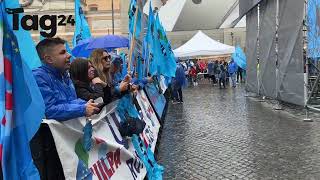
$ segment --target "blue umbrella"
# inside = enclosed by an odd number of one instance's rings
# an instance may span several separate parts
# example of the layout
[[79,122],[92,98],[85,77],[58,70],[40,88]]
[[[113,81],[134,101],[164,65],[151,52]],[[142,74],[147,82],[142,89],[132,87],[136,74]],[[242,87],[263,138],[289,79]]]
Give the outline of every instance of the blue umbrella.
[[88,45],[86,49],[90,50],[91,49],[103,48],[104,49],[112,49],[117,48],[128,47],[129,46],[129,42],[128,38],[122,36],[116,35],[107,35],[105,36],[99,37],[92,40]]
[[127,47],[129,46],[129,42],[128,38],[122,36],[114,35],[107,35],[105,36],[104,36],[96,38],[91,38],[80,41],[78,45],[72,50],[72,55],[76,57],[89,57],[91,53],[94,49],[101,48],[106,50],[107,51],[111,51],[116,48]]
[[73,56],[78,57],[89,57],[92,51],[93,50],[87,50],[86,47],[88,46],[89,42],[93,40],[95,38],[87,38],[89,39],[82,40],[79,42],[77,46],[73,48],[72,53]]

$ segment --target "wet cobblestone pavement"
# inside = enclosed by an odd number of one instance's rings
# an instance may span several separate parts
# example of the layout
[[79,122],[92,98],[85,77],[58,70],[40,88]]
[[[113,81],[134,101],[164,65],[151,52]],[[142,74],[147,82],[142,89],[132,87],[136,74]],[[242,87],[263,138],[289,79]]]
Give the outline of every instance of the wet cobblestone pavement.
[[[201,85],[197,87],[184,89],[184,104],[170,104],[163,131],[158,154],[159,163],[165,166],[164,179],[186,180],[207,179],[213,180],[220,179],[269,179],[316,180],[320,179],[320,120],[316,119],[312,122],[303,122],[303,114],[302,109],[278,111],[273,110],[270,106],[260,102],[253,98],[245,97],[246,94],[243,87],[231,88],[224,90],[208,85]],[[320,116],[314,113],[314,117]]]

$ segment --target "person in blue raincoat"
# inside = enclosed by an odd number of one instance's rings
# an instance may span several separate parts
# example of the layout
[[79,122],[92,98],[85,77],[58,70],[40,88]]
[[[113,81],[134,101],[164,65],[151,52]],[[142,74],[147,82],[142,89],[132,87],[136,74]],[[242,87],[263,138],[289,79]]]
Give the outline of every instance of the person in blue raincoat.
[[68,71],[70,67],[70,61],[71,55],[67,51],[65,47],[65,40],[58,38],[47,38],[39,42],[36,47],[39,56],[42,61],[43,65],[32,72],[36,80],[40,90],[45,103],[45,115],[47,119],[54,119],[59,121],[63,121],[79,117],[86,116],[91,116],[99,111],[98,104],[94,103],[93,100],[85,101],[77,98],[76,92],[73,84],[71,79],[70,79]]
[[236,85],[236,75],[238,70],[238,66],[237,65],[234,61],[233,58],[232,58],[229,64],[228,69],[229,77],[230,75],[232,83],[232,87],[234,87],[235,89]]
[[177,67],[175,77],[174,77],[172,82],[173,88],[173,103],[183,103],[183,99],[182,88],[183,87],[186,85],[186,81],[185,72],[183,67],[182,64],[178,63],[177,62]]
[[122,74],[122,59],[118,57],[114,57],[111,63],[111,70],[112,82],[113,86],[116,86],[120,84],[120,83],[124,78],[124,76]]
[[152,83],[153,81],[152,77],[145,77],[141,79],[138,78],[138,73],[134,72],[134,77],[131,79],[132,87],[133,90],[140,90],[144,88],[148,83]]

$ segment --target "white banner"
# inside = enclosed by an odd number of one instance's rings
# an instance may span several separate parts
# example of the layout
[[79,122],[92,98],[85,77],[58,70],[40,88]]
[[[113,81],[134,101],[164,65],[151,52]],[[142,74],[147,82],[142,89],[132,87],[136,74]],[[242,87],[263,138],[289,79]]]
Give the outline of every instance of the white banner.
[[[116,180],[142,180],[146,175],[146,169],[142,162],[138,157],[130,138],[122,138],[118,129],[120,125],[120,118],[117,113],[116,110],[117,101],[103,108],[100,114],[91,118],[93,126],[92,141],[92,149],[87,153],[83,148],[82,142],[83,134],[83,129],[86,123],[86,118],[80,118],[69,120],[64,122],[60,122],[53,120],[44,120],[49,126],[53,136],[63,169],[64,173],[66,179],[84,179],[89,180],[94,179],[103,180],[107,179]],[[144,132],[140,136],[146,146],[150,146],[153,152],[156,145],[160,125],[156,115],[144,92],[140,91],[137,95],[137,100],[142,112],[140,113],[141,119],[145,121],[146,125]]]

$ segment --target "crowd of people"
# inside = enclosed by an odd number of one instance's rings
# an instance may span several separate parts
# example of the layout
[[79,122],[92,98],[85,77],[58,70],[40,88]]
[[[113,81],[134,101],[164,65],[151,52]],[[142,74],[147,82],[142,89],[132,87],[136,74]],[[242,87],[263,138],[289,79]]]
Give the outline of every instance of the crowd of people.
[[231,86],[236,88],[236,84],[244,82],[245,71],[236,64],[232,58],[231,58],[230,62],[222,61],[215,60],[215,61],[211,60],[207,62],[201,61],[196,62],[198,63],[194,63],[193,61],[187,60],[189,61],[184,61],[180,63],[183,67],[185,71],[185,74],[188,80],[188,82],[192,82],[191,84],[194,86],[198,86],[198,75],[199,73],[203,74],[205,78],[209,78],[210,79],[212,84],[215,85],[219,85],[220,88],[226,88],[226,84],[230,83],[229,82],[229,79],[231,79]]
[[[67,51],[65,45],[65,40],[58,38],[47,38],[40,41],[36,47],[37,52],[42,62],[42,66],[32,71],[45,103],[45,118],[60,121],[65,121],[80,117],[89,117],[100,112],[103,106],[132,92],[134,93],[153,81],[152,77],[137,79],[137,73],[132,73],[135,75],[124,74],[122,70],[123,64],[126,60],[115,54],[112,55],[103,49],[95,49],[88,59],[80,58],[76,58],[70,63],[71,56]],[[59,179],[59,176],[63,176],[61,168],[59,170],[59,158],[55,150],[52,146],[53,141],[52,136],[48,134],[47,130],[40,129],[34,137],[30,144],[35,163],[39,170],[41,177],[45,179]],[[99,99],[103,99],[103,101],[96,101]]]
[[34,76],[36,80],[44,100],[46,107],[46,118],[64,121],[75,118],[85,116],[90,116],[99,112],[101,104],[94,103],[94,100],[100,97],[103,99],[103,105],[107,104],[127,93],[130,91],[135,91],[141,89],[147,83],[152,81],[152,77],[138,81],[136,77],[132,77],[129,75],[124,76],[122,73],[122,67],[123,60],[115,54],[113,58],[108,52],[103,49],[95,49],[91,54],[89,59],[77,58],[71,63],[70,60],[71,56],[66,50],[64,40],[59,38],[48,38],[39,42],[36,48],[43,65],[33,71]]
[[[123,74],[122,68],[124,63],[120,56],[115,55],[112,57],[108,52],[103,49],[95,49],[88,59],[77,58],[70,63],[71,56],[67,51],[65,47],[65,40],[58,38],[48,38],[39,42],[36,48],[43,65],[34,71],[34,75],[44,100],[46,108],[45,114],[47,119],[53,119],[63,121],[79,117],[87,116],[88,117],[99,112],[101,108],[101,104],[107,104],[131,91],[136,91],[142,88],[148,83],[154,80],[150,77],[138,80],[136,72],[133,78],[132,76]],[[183,103],[182,88],[190,84],[194,86],[198,86],[198,74],[201,73],[211,80],[212,85],[218,84],[220,88],[226,88],[230,78],[231,82],[231,86],[235,88],[237,83],[243,81],[243,70],[239,68],[232,58],[229,63],[222,61],[210,61],[206,63],[202,60],[195,63],[192,61],[187,61],[177,62],[176,76],[172,82],[172,90],[173,100],[179,103]],[[100,97],[103,99],[103,103],[93,102]]]
[[245,76],[245,71],[236,64],[232,58],[231,58],[230,62],[221,61],[215,60],[216,61],[211,60],[207,62],[203,61],[194,62],[190,60],[178,62],[177,63],[176,77],[173,79],[172,86],[172,95],[173,104],[179,103],[183,103],[183,97],[181,89],[189,85],[194,86],[198,86],[199,80],[199,74],[202,74],[204,78],[208,79],[214,85],[218,85],[220,89],[225,89],[231,81],[231,87],[236,88],[237,84],[244,82]]
[[[134,92],[140,90],[147,84],[153,82],[153,77],[139,78],[137,73],[129,74],[123,72],[123,63],[127,63],[126,60],[115,54],[110,54],[103,49],[95,49],[88,59],[82,58],[77,58],[70,62],[71,56],[67,51],[65,45],[65,40],[58,38],[47,38],[40,41],[36,47],[39,56],[42,62],[42,66],[34,70],[33,73],[45,103],[45,119],[54,119],[58,121],[64,121],[80,117],[89,117],[100,112],[102,106],[122,97],[130,92]],[[229,63],[220,61],[209,61],[208,63],[200,62],[196,63],[189,61],[177,62],[176,74],[171,83],[171,92],[173,103],[183,103],[182,88],[189,85],[198,86],[198,73],[205,74],[211,81],[213,85],[218,84],[220,88],[226,88],[230,76],[232,87],[236,87],[236,83],[243,81],[242,69],[237,66],[232,58]],[[40,169],[52,169],[49,171],[54,171],[58,157],[52,155],[52,151],[49,155],[43,154],[39,155],[42,151],[38,147],[46,146],[41,139],[43,135],[40,129],[31,143],[31,149],[37,149],[32,152],[36,163],[41,175],[48,173],[47,176],[57,176],[56,173],[51,174]],[[95,100],[102,99],[102,102]],[[39,154],[35,156],[34,152]]]

